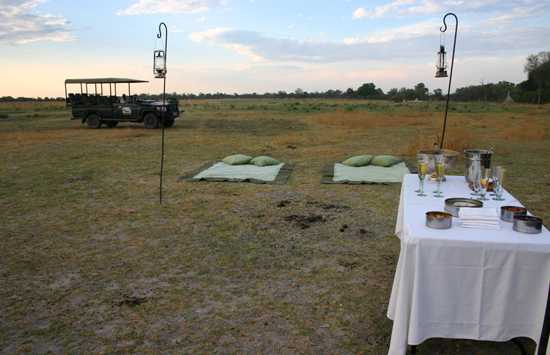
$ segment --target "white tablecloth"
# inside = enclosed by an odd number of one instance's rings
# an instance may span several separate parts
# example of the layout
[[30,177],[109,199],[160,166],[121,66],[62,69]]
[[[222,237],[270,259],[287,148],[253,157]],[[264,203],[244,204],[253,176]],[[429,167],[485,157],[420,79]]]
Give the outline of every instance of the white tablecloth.
[[[528,337],[538,342],[541,334],[550,280],[550,232],[545,229],[542,234],[530,235],[514,232],[511,223],[502,222],[502,230],[479,230],[460,227],[457,219],[453,219],[453,227],[448,230],[434,230],[425,226],[425,211],[444,211],[444,199],[451,197],[472,197],[463,177],[451,176],[441,185],[445,198],[434,198],[432,192],[435,188],[435,182],[426,182],[427,197],[418,197],[414,191],[418,186],[418,175],[408,174],[403,181],[395,234],[401,239],[401,249],[388,309],[388,317],[394,321],[392,332],[389,355],[404,355],[408,345],[417,345],[430,338],[447,338],[498,341],[506,341],[516,337]],[[505,191],[506,202],[486,201],[484,206],[522,205],[512,196]]]

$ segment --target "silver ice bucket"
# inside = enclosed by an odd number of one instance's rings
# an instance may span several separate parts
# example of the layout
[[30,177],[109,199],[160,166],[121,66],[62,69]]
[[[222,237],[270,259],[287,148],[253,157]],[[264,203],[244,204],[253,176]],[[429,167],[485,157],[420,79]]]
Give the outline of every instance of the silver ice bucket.
[[[475,175],[481,173],[476,169],[490,168],[493,152],[492,150],[482,149],[468,149],[464,151],[465,165],[465,178],[468,184],[472,184],[475,179]],[[476,160],[480,162],[477,167],[475,164]]]

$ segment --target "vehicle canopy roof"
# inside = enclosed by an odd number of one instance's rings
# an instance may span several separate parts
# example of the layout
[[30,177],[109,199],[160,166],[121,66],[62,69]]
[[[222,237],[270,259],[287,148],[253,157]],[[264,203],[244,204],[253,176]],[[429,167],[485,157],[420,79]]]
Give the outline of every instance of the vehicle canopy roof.
[[85,78],[83,79],[66,79],[64,84],[103,84],[116,83],[114,84],[121,83],[145,83],[149,81],[135,79],[125,78]]

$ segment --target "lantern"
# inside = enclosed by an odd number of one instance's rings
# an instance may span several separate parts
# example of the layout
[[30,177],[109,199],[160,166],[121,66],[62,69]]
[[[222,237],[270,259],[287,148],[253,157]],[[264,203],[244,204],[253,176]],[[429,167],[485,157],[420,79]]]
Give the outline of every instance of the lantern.
[[440,45],[440,49],[439,49],[437,61],[436,66],[436,72],[435,77],[438,78],[444,78],[448,76],[447,73],[446,53],[444,45]]
[[167,72],[166,65],[166,55],[165,51],[161,50],[155,50],[154,53],[153,74],[154,74],[156,78],[165,78]]

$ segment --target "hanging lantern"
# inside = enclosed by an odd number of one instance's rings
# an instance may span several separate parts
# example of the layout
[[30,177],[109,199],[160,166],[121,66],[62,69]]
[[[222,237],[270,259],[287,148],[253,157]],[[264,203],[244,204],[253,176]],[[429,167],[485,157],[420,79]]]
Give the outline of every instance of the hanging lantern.
[[161,50],[155,50],[154,53],[153,74],[154,74],[156,78],[165,78],[167,72],[166,65],[166,55],[165,51]]
[[447,63],[445,47],[442,45],[440,45],[440,49],[438,53],[437,52],[438,55],[436,67],[436,72],[435,77],[438,78],[444,78],[448,76],[447,73]]

